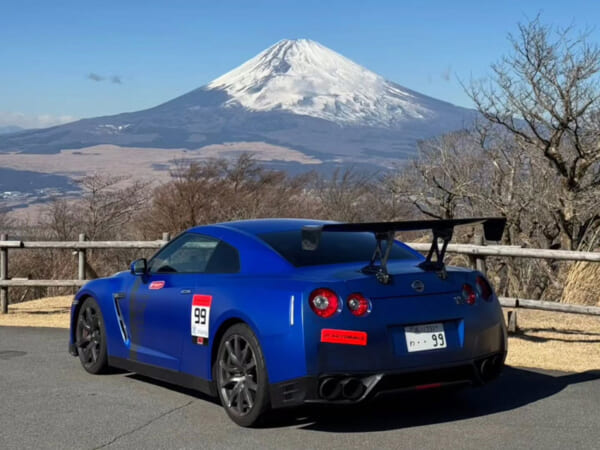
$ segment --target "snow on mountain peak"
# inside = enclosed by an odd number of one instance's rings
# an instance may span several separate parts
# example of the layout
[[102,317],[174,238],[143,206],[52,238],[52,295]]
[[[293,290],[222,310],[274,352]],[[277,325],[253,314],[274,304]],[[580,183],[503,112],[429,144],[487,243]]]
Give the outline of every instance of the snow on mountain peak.
[[211,82],[207,87],[226,91],[231,98],[227,104],[239,104],[250,110],[265,111],[277,109],[324,119],[344,124],[354,124],[376,126],[390,126],[408,119],[422,119],[435,115],[418,97],[319,43],[306,39],[282,40],[245,63]]

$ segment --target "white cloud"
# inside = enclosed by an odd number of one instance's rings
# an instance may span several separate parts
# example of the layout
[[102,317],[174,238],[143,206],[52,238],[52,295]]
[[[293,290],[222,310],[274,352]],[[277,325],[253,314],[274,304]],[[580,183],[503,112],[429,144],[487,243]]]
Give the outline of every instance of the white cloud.
[[66,115],[56,116],[44,114],[45,115],[32,115],[15,112],[8,112],[0,111],[0,126],[16,126],[29,129],[32,128],[44,128],[59,125],[77,120],[77,118],[72,116]]

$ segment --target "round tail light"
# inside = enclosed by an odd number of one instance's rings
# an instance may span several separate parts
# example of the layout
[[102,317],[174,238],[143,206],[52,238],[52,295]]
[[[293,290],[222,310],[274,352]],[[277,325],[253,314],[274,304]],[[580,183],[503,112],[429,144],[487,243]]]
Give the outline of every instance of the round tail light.
[[371,310],[371,302],[360,293],[352,293],[347,299],[347,304],[348,308],[353,315],[360,317],[367,315]]
[[489,301],[491,300],[492,292],[491,286],[490,286],[488,282],[485,278],[481,276],[477,276],[476,281],[476,288],[478,295],[484,299],[484,300]]
[[476,302],[477,295],[475,291],[471,285],[469,284],[465,284],[463,285],[462,294],[463,302],[469,305],[474,305]]
[[310,295],[309,300],[309,304],[314,313],[323,318],[328,318],[334,315],[341,310],[341,303],[336,293],[330,289],[324,288],[320,288],[313,291]]

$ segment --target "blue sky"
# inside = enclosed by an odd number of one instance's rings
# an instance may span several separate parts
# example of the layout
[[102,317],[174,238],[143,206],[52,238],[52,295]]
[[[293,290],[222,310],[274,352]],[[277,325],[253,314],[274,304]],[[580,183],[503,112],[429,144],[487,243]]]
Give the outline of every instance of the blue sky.
[[[94,2],[84,1],[0,0],[0,125],[42,126],[65,120],[138,110],[156,105],[207,83],[283,38],[307,38],[315,40],[393,81],[420,92],[464,106],[471,106],[458,81],[489,75],[489,66],[509,50],[506,34],[515,31],[517,22],[530,20],[540,11],[544,23],[560,26],[574,25],[578,31],[595,26],[600,16],[600,2],[572,0],[568,2],[554,0],[452,1],[279,0],[225,1],[141,1],[129,0]],[[600,43],[600,30],[592,29],[591,40]]]

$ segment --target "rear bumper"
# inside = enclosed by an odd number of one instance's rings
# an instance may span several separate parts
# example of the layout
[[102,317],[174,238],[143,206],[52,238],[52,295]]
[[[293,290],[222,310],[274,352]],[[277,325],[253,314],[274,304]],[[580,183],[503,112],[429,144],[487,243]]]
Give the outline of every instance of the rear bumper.
[[502,372],[507,352],[496,352],[476,359],[442,366],[419,368],[403,371],[371,373],[330,373],[315,377],[304,377],[270,385],[270,392],[272,407],[277,408],[296,406],[303,404],[353,404],[362,402],[387,393],[465,385],[481,385],[493,380]]

